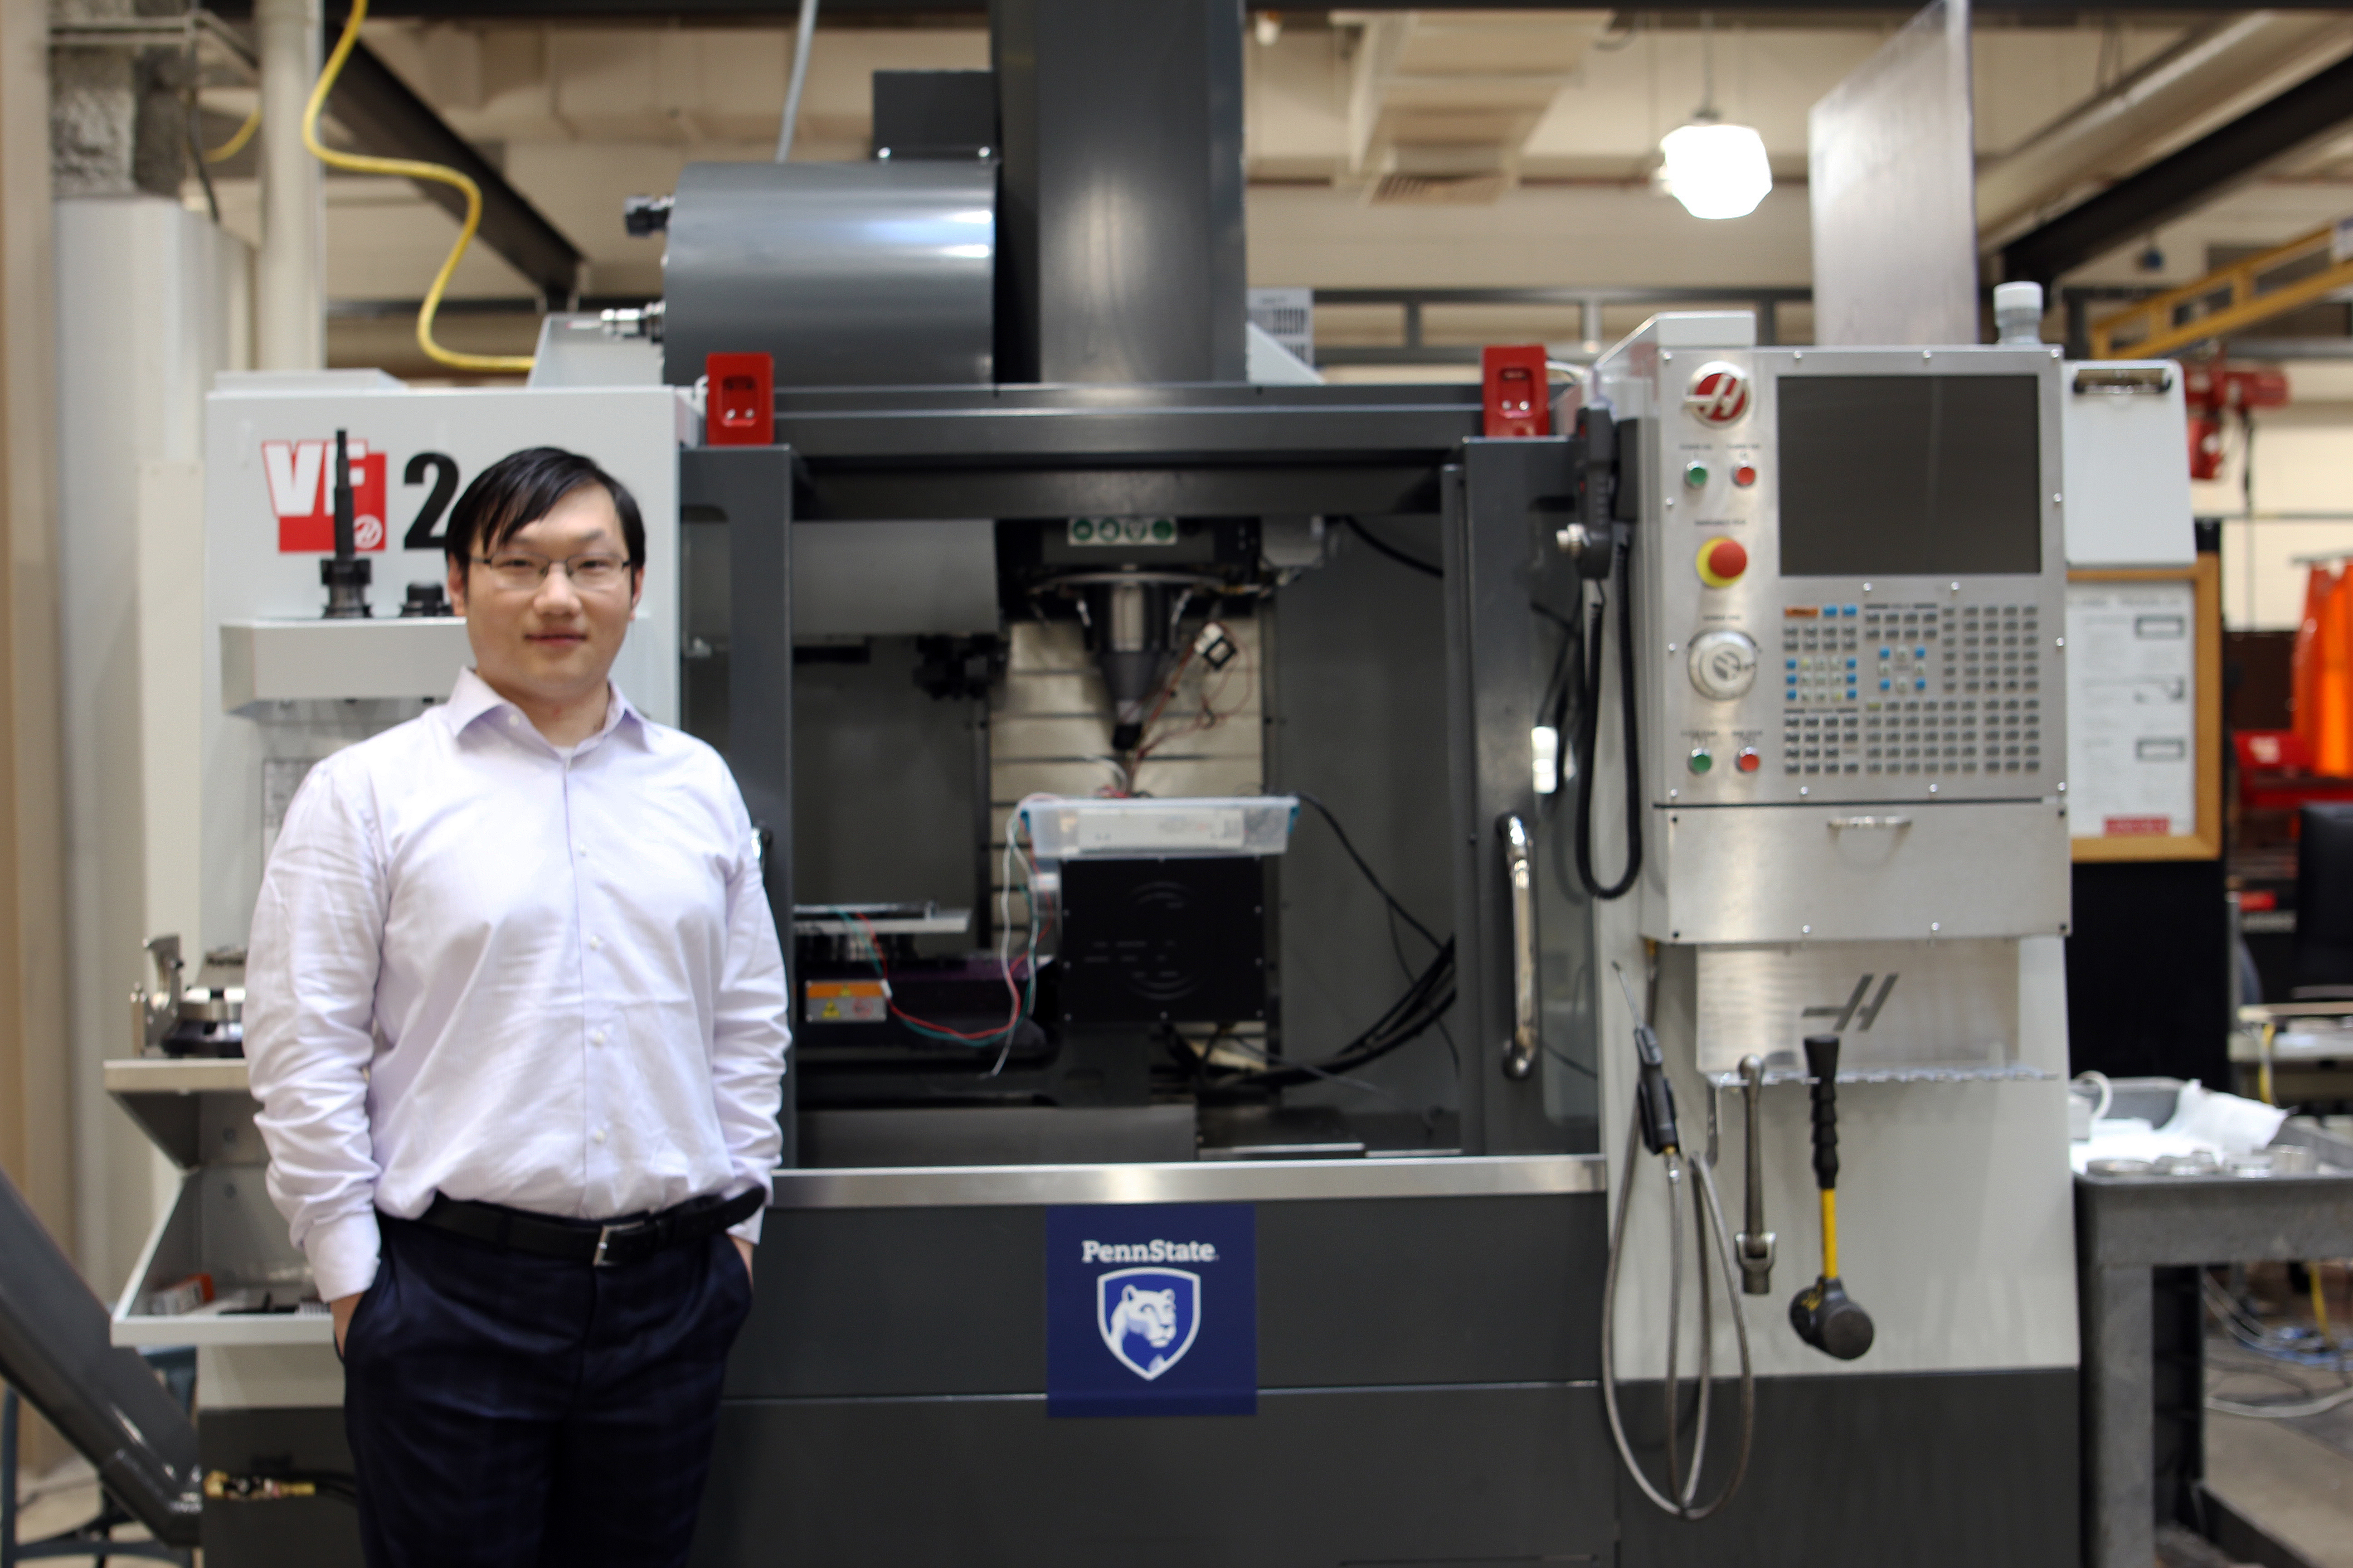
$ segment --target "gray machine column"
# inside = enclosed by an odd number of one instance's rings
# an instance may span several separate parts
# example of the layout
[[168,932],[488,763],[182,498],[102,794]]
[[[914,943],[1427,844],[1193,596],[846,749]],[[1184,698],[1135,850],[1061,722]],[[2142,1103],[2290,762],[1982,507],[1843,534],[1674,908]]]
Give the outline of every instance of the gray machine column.
[[1238,0],[997,0],[990,13],[1000,105],[1003,171],[998,222],[997,378],[1001,382],[1126,384],[1238,382],[1246,379],[1241,75],[1242,9]]
[[[681,454],[680,493],[682,515],[723,518],[728,526],[730,584],[728,763],[764,844],[765,889],[788,963],[793,952],[791,531],[795,457],[787,447],[689,448]],[[786,1071],[780,1165],[797,1164],[797,1071]]]

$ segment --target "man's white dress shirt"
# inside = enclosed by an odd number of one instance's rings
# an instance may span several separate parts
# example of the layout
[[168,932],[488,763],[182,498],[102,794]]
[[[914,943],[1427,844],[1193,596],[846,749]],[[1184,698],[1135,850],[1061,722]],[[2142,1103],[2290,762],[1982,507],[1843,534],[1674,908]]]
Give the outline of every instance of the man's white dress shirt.
[[[748,816],[727,767],[707,744],[642,718],[615,688],[603,730],[569,750],[552,746],[520,710],[467,670],[446,705],[317,763],[292,801],[266,870],[250,933],[245,1046],[270,1159],[269,1187],[329,1300],[366,1289],[380,1252],[376,1212],[415,1218],[438,1193],[561,1216],[601,1220],[770,1184],[789,1029],[784,969]],[[757,1213],[734,1233],[757,1240]]]

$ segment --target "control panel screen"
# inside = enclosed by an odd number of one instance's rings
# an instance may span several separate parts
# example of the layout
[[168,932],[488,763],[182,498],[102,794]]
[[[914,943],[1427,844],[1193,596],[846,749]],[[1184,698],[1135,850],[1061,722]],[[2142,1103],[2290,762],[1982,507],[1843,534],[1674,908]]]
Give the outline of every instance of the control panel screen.
[[1786,576],[2034,574],[2042,568],[2042,478],[2037,379],[2024,375],[1787,376],[1778,379],[1780,572]]

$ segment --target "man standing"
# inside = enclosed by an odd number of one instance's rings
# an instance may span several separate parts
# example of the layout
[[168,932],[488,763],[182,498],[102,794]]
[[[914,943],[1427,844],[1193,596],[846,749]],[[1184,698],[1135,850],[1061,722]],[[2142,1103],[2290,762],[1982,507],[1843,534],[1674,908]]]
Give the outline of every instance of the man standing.
[[776,1157],[789,1006],[753,827],[725,764],[707,745],[642,718],[607,679],[644,584],[643,521],[628,490],[587,458],[544,447],[513,454],[480,473],[449,514],[448,585],[476,658],[445,705],[316,764],[290,805],[263,880],[249,942],[246,1047],[271,1160],[269,1184],[332,1310],[370,1565],[682,1564],[708,1468],[725,1357],[750,1305],[752,1254]]

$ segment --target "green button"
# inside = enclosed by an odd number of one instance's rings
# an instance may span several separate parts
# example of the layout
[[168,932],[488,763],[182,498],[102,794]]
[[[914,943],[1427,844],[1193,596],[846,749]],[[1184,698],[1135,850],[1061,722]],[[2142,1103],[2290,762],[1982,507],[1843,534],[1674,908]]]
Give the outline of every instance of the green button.
[[1713,763],[1712,754],[1704,749],[1695,749],[1691,752],[1688,762],[1690,771],[1695,774],[1704,774],[1711,770]]
[[1687,465],[1685,471],[1685,481],[1687,486],[1693,488],[1702,488],[1707,483],[1709,476],[1707,468],[1704,463],[1693,462]]

